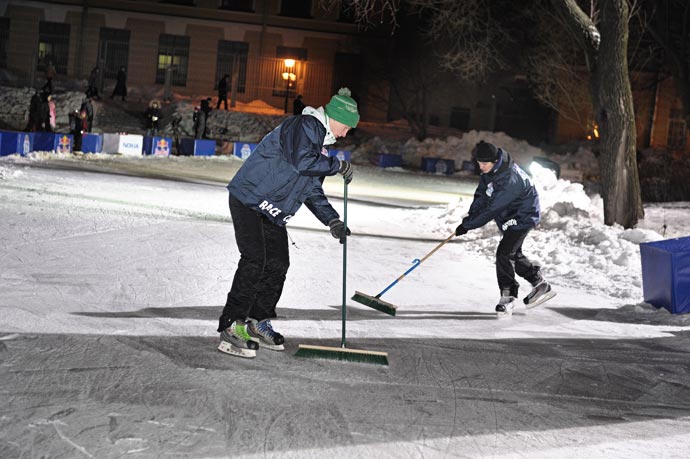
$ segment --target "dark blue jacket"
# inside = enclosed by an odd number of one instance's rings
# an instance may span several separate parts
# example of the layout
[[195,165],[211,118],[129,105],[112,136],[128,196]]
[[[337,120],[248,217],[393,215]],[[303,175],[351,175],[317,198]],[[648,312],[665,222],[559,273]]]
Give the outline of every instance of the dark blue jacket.
[[227,186],[230,193],[246,206],[264,215],[277,225],[284,226],[304,203],[317,218],[326,226],[332,219],[339,219],[339,215],[330,204],[323,191],[322,184],[325,176],[335,175],[339,171],[340,161],[335,157],[329,157],[323,143],[327,130],[316,117],[308,115],[296,115],[288,118],[263,138],[257,147],[247,159]]
[[508,153],[499,148],[499,159],[491,170],[487,174],[482,174],[467,216],[462,220],[462,226],[469,230],[478,228],[483,226],[491,220],[495,221],[502,233],[511,230],[522,230],[535,227],[540,221],[540,206],[537,192],[529,176],[512,159]]

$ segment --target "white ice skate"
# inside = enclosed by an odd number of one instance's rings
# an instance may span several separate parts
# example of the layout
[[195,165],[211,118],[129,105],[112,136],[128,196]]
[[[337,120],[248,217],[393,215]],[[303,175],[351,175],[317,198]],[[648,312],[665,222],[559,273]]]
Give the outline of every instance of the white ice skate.
[[221,340],[217,350],[225,353],[245,358],[252,358],[256,357],[256,351],[259,347],[259,344],[251,340],[247,332],[247,324],[243,321],[234,321],[228,328],[221,333]]
[[556,296],[556,292],[552,290],[550,284],[545,280],[542,277],[539,282],[534,286],[532,290],[523,300],[524,303],[528,309],[538,306]]
[[497,319],[505,319],[511,317],[515,306],[516,297],[510,294],[510,290],[503,290],[499,303],[495,308],[497,315]]
[[259,321],[250,318],[247,323],[247,331],[249,339],[257,343],[262,347],[277,351],[284,351],[284,338],[281,334],[276,332],[272,327],[270,319]]

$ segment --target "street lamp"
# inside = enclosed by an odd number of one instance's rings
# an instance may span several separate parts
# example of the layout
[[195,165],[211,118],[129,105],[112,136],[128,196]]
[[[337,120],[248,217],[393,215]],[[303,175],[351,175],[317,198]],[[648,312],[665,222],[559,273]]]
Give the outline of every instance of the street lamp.
[[295,65],[295,59],[284,59],[284,63],[286,68],[286,71],[282,73],[282,77],[286,82],[285,100],[284,107],[284,112],[288,114],[288,99],[290,83],[292,81],[293,83],[296,79],[296,75],[290,71]]

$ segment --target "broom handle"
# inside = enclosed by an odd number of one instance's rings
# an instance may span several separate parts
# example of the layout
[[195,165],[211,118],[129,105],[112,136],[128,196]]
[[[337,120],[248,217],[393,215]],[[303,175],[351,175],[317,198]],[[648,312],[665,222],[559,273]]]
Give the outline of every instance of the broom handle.
[[381,296],[395,285],[408,274],[420,265],[424,261],[448,242],[455,236],[455,232],[446,239],[440,243],[430,252],[420,260],[418,259],[413,260],[413,266],[404,273],[375,297],[376,298],[380,298]]
[[347,254],[347,197],[348,185],[346,181],[344,182],[343,201],[343,221],[345,229],[345,236],[343,244],[343,266],[342,273],[343,271],[342,290],[342,327],[341,347],[346,348],[346,276]]

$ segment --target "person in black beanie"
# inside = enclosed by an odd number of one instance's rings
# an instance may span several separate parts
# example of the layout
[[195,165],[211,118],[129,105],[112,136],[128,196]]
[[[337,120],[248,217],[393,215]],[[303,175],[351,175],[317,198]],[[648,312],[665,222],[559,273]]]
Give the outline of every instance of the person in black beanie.
[[483,226],[493,219],[497,224],[502,236],[496,251],[496,271],[498,284],[501,294],[499,302],[495,309],[499,319],[511,316],[518,294],[519,285],[514,278],[516,273],[528,281],[533,287],[531,291],[523,300],[526,307],[532,308],[552,298],[556,294],[542,275],[540,266],[531,262],[522,252],[522,245],[527,235],[540,221],[540,207],[538,193],[528,174],[514,161],[506,151],[482,140],[475,147],[472,153],[481,172],[480,180],[467,216],[462,221],[455,232],[458,237],[469,231]]

